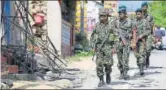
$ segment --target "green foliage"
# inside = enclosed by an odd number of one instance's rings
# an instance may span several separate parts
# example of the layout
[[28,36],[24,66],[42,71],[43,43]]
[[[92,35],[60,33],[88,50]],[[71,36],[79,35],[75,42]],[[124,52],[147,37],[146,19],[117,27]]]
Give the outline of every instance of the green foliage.
[[154,17],[154,21],[156,25],[158,25],[162,27],[166,27],[166,1],[153,1],[155,2],[151,2],[149,5],[150,11],[149,9],[150,14]]
[[93,56],[94,53],[91,51],[90,52],[80,51],[80,53],[76,54],[75,55],[70,57],[69,60],[72,61],[80,61],[80,57],[86,57]]
[[93,52],[92,51],[88,52],[82,51],[81,52],[75,55],[76,56],[82,57],[93,56]]
[[84,48],[88,47],[89,43],[89,42],[85,33],[83,32],[79,32],[77,33],[76,34],[76,43],[80,43],[83,47]]

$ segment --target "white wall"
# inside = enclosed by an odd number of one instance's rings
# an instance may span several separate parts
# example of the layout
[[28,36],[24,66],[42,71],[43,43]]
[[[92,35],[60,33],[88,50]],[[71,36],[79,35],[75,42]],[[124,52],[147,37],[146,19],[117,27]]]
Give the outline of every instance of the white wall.
[[[2,37],[2,29],[1,18],[0,19],[0,37]],[[1,0],[0,3],[0,16],[1,14],[1,10],[2,12],[1,5]],[[1,44],[1,39],[0,42]]]
[[59,51],[60,56],[61,54],[61,30],[62,24],[61,26],[62,21],[60,20],[62,20],[60,6],[58,1],[48,1],[47,4],[47,23],[48,31],[48,35],[58,51]]

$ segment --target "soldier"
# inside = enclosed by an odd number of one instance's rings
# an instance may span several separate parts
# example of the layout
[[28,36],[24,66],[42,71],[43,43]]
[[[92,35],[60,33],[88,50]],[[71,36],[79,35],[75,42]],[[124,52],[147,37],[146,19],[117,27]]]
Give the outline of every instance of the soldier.
[[119,15],[119,20],[116,21],[117,30],[119,33],[118,37],[117,41],[118,39],[116,46],[117,44],[116,48],[118,60],[118,66],[117,64],[119,71],[120,69],[121,78],[126,79],[130,77],[127,74],[127,73],[129,69],[129,64],[128,66],[129,58],[130,48],[130,44],[131,28],[131,23],[130,19],[127,18],[126,8],[127,7],[123,6],[124,7],[120,6]]
[[134,39],[136,39],[136,42],[135,53],[134,53],[137,59],[137,64],[139,68],[140,72],[141,77],[143,74],[144,76],[144,69],[146,53],[146,49],[144,48],[146,48],[145,44],[146,46],[146,41],[145,41],[147,36],[150,34],[150,30],[149,23],[148,24],[147,20],[143,19],[143,15],[141,14],[143,14],[141,9],[137,9],[136,12],[136,18],[137,19],[133,20],[133,28],[136,28],[137,32],[136,33],[136,37],[138,37]]
[[90,41],[91,41],[92,48],[94,48],[96,53],[97,58],[96,59],[96,66],[97,76],[98,76],[100,81],[98,85],[100,87],[105,84],[104,79],[104,74],[103,70],[105,67],[106,78],[106,82],[108,85],[111,81],[111,77],[110,75],[112,71],[112,68],[111,68],[113,64],[113,55],[112,48],[113,50],[114,41],[112,37],[114,35],[113,28],[115,28],[111,25],[114,25],[110,23],[113,23],[108,21],[108,16],[109,14],[103,9],[101,9],[99,13],[99,16],[100,22],[95,25],[95,28],[93,32],[92,33]]
[[150,67],[149,66],[149,58],[152,50],[153,40],[153,27],[154,23],[153,18],[150,14],[149,15],[147,11],[148,7],[148,3],[147,2],[143,2],[142,5],[142,9],[144,18],[148,21],[151,28],[151,34],[149,34],[146,40],[146,53],[147,51],[146,56],[146,60],[145,65],[146,63],[146,68]]

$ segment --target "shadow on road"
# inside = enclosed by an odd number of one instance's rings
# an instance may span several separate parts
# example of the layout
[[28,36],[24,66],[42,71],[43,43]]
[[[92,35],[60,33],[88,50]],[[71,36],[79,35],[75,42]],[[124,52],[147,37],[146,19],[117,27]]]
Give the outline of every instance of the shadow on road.
[[[139,78],[140,78],[143,76],[140,76],[139,72],[138,72],[133,75],[135,76],[131,76],[129,80],[135,80]],[[144,74],[143,78],[145,76],[151,75],[156,74],[160,74],[161,72],[156,71],[154,72],[145,72],[145,75]]]
[[123,85],[128,83],[129,82],[119,81],[114,81],[109,84],[107,84],[101,87],[97,87],[94,89],[102,89],[100,90],[105,89],[112,89],[111,86],[112,85]]
[[112,88],[106,85],[105,85],[101,87],[96,87],[95,89],[101,90],[106,89],[112,89]]
[[111,82],[110,85],[120,85],[127,84],[127,82],[119,81],[113,81],[115,82]]
[[[166,67],[159,67],[155,66],[151,66],[147,69],[166,69]],[[130,70],[138,69],[139,68],[131,67]]]

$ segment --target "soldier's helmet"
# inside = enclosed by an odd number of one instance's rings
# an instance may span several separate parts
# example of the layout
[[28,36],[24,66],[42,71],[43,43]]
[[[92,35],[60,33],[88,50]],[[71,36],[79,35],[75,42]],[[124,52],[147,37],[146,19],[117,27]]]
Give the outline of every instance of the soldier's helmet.
[[103,8],[99,10],[99,15],[109,15],[109,9],[105,9]]
[[140,5],[143,7],[144,6],[148,6],[148,3],[146,2],[144,2]]
[[121,5],[120,7],[119,5],[119,9],[118,13],[126,13],[126,6],[125,5]]
[[125,5],[121,5],[120,7],[119,5],[119,11],[121,9],[125,9],[126,11],[126,6]]
[[135,13],[140,12],[142,13],[142,9],[140,8],[138,8],[135,12]]

